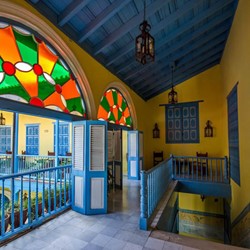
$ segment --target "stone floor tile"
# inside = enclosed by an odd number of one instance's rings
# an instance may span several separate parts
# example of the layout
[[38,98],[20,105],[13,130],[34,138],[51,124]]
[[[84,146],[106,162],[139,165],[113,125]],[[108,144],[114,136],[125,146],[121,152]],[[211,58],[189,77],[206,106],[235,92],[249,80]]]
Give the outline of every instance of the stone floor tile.
[[107,226],[100,232],[103,234],[109,236],[114,237],[114,236],[118,231],[119,229],[108,226]]
[[90,243],[83,248],[85,250],[100,250],[105,249],[103,247]]
[[165,242],[162,240],[157,239],[149,237],[147,240],[146,245],[145,243],[145,247],[147,247],[151,249],[159,250],[163,249],[164,245]]
[[98,246],[104,247],[109,243],[112,238],[112,237],[102,234],[97,234],[96,237],[91,240],[91,244],[92,243],[96,245],[100,245]]
[[124,246],[123,250],[141,250],[144,248],[142,246],[138,245],[128,242],[127,244],[126,242],[125,248]]
[[104,249],[107,250],[119,250],[124,248],[126,244],[126,242],[125,241],[113,238],[112,238],[105,247]]

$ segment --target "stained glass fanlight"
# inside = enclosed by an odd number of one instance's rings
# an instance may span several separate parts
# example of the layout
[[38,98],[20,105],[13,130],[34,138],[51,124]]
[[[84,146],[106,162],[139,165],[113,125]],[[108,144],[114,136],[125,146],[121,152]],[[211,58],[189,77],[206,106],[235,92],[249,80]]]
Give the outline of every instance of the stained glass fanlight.
[[108,89],[104,94],[100,102],[97,117],[100,120],[104,120],[114,124],[130,127],[132,127],[132,120],[129,108],[126,101],[122,95],[118,90],[111,88],[113,89]]
[[59,57],[52,49],[41,40],[28,32],[12,26],[1,23],[0,28],[0,96],[8,98],[8,97],[15,96],[22,101],[36,106],[58,110],[64,112],[78,115],[86,117],[85,106],[75,79]]

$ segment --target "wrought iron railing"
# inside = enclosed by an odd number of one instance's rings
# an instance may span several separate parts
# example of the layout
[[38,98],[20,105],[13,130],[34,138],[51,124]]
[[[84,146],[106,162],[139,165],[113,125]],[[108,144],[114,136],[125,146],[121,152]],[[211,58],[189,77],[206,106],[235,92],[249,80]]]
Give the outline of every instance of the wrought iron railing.
[[[62,211],[71,206],[71,175],[72,165],[66,165],[59,167],[54,167],[14,174],[7,176],[0,176],[0,189],[1,193],[0,206],[0,240],[7,239],[15,234],[41,223],[53,215]],[[56,176],[59,178],[54,178]]]
[[7,175],[12,173],[12,154],[0,154],[0,174],[3,175]]

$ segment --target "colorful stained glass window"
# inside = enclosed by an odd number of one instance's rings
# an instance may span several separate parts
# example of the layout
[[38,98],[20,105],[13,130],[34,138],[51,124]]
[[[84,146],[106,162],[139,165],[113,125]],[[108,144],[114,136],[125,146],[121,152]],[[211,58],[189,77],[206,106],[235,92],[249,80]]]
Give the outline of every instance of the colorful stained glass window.
[[100,102],[100,103],[97,116],[98,120],[103,120],[116,124],[129,127],[132,127],[132,120],[130,112],[128,105],[126,101],[122,95],[118,90],[111,88],[113,89],[108,89],[104,94]]
[[15,99],[36,106],[58,110],[64,112],[78,115],[86,117],[85,105],[77,85],[76,80],[56,53],[47,45],[41,40],[32,34],[25,30],[2,23],[0,23],[0,97],[13,98],[13,96],[18,97]]

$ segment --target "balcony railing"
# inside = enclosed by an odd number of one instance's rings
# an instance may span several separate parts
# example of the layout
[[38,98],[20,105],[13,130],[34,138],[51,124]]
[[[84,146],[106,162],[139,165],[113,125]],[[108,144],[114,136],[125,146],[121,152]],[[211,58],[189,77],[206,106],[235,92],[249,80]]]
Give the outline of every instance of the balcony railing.
[[[0,205],[0,240],[6,239],[24,230],[41,223],[49,217],[66,209],[71,206],[71,175],[72,165],[67,165],[59,167],[50,167],[50,165],[41,164],[38,168],[45,168],[43,169],[28,171],[0,177],[0,188],[1,194]],[[49,169],[44,167],[49,165]]]
[[203,157],[181,156],[172,156],[171,158],[173,170],[173,177],[178,180],[183,179],[187,179],[195,181],[203,181],[214,182],[229,183],[229,177],[228,164],[227,157],[221,158],[217,157]]
[[56,162],[57,158],[54,156],[31,155],[16,155],[16,161],[17,163],[14,170],[12,162],[12,154],[0,154],[0,175],[9,175],[13,173],[23,173],[29,171],[41,170],[43,169],[52,168],[58,166],[71,165],[72,161],[72,157],[70,156],[58,156],[58,162]]

